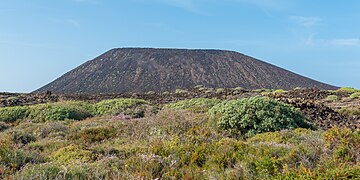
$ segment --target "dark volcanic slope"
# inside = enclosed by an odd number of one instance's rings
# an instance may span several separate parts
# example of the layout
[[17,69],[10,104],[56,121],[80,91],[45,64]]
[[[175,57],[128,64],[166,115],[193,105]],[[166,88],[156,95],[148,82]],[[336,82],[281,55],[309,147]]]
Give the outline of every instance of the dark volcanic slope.
[[337,87],[318,82],[264,62],[236,52],[217,50],[196,50],[174,49],[127,48],[122,48],[120,49],[113,49],[101,55],[93,60],[89,61],[74,69],[47,85],[34,92],[40,92],[51,91],[61,93],[112,93],[135,92],[162,91],[170,91],[179,88],[189,88],[199,85],[216,88],[221,87],[231,88],[232,87],[241,87],[249,89],[267,88],[278,89],[289,89],[297,87],[313,87],[321,89],[333,89]]

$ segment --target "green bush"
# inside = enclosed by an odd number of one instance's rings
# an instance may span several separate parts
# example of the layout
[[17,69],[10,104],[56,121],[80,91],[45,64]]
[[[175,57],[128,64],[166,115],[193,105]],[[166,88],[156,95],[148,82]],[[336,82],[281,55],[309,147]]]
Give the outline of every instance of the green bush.
[[325,100],[328,101],[333,102],[338,100],[339,99],[338,96],[334,95],[330,95],[326,97]]
[[63,179],[66,174],[65,170],[67,169],[64,166],[58,165],[54,163],[45,163],[43,164],[30,164],[26,166],[20,171],[18,173],[17,172],[15,177],[19,179]]
[[83,109],[83,110],[89,112],[87,113],[93,114],[94,112],[94,104],[86,102],[80,101],[65,101],[58,103],[61,104],[73,107],[77,107]]
[[177,94],[183,94],[189,92],[186,90],[180,89],[176,89],[175,92]]
[[306,88],[300,87],[296,87],[292,90],[302,90]]
[[262,88],[263,89],[257,89],[251,91],[254,93],[270,93],[274,90],[270,89]]
[[164,91],[166,92],[162,92],[161,95],[169,95],[171,93],[168,91]]
[[26,145],[26,149],[32,152],[35,152],[40,153],[46,155],[46,156],[63,147],[67,145],[68,143],[64,141],[54,141],[54,139],[50,139],[41,139],[37,141],[33,142],[30,142],[30,143]]
[[11,172],[12,172],[19,169],[24,165],[32,160],[32,158],[26,155],[23,151],[19,150],[15,150],[7,149],[0,148],[0,165],[2,165],[10,169],[8,170]]
[[198,91],[205,91],[209,88],[205,87],[202,87],[198,88]]
[[217,88],[216,91],[216,93],[222,93],[226,90],[223,88]]
[[133,176],[126,176],[126,172],[123,170],[124,166],[122,159],[112,157],[112,158],[103,159],[95,163],[72,164],[66,165],[56,162],[51,162],[39,164],[29,164],[23,168],[15,174],[14,179],[48,179],[62,179],[67,180],[74,179],[78,180],[93,179],[134,179]]
[[357,92],[353,93],[350,95],[350,99],[360,99],[360,92]]
[[18,106],[14,107],[6,107],[0,108],[0,121],[7,122],[13,122],[19,119],[22,119],[26,117],[27,115],[27,113],[28,107]]
[[69,122],[60,121],[57,121],[53,122],[48,122],[41,124],[39,124],[37,130],[33,132],[38,136],[42,138],[51,137],[64,137],[67,133],[68,135],[68,127],[66,126]]
[[157,93],[153,91],[149,91],[145,94],[149,95],[153,95]]
[[224,102],[215,106],[208,111],[214,117],[219,117],[218,125],[222,128],[229,131],[233,135],[244,135],[247,137],[260,133],[264,132],[275,131],[283,129],[289,129],[301,127],[309,128],[310,127],[305,120],[304,116],[297,110],[293,107],[284,103],[265,97],[258,96],[256,97],[246,98],[238,100],[232,100]]
[[328,147],[332,152],[333,150],[333,158],[336,160],[355,162],[356,164],[360,158],[359,147],[360,149],[360,132],[358,131],[352,131],[349,129],[343,129],[335,127],[335,128],[330,129],[323,133],[323,136],[325,140],[327,148]]
[[56,162],[62,163],[63,164],[67,164],[75,162],[78,162],[83,163],[92,161],[93,157],[92,152],[87,150],[84,150],[77,146],[73,144],[69,145],[60,149],[52,154],[51,159]]
[[360,91],[354,88],[348,87],[343,87],[341,88],[340,88],[336,91],[340,92],[344,92],[353,93]]
[[123,99],[117,99],[105,100],[95,104],[95,114],[100,116],[109,115],[120,115],[118,114],[130,115],[133,117],[143,117],[147,106],[150,103],[146,101],[141,99],[121,98]]
[[90,105],[80,103],[70,102],[64,102],[62,103],[53,103],[30,106],[28,112],[28,118],[33,120],[35,122],[58,121],[65,120],[65,119],[82,120],[93,116],[90,107]]
[[[7,143],[5,143],[0,140],[0,168],[3,172],[0,171],[0,179],[2,174],[2,173],[9,174],[11,174],[17,170],[18,170],[27,163],[28,163],[33,159],[21,150],[14,149],[12,146]],[[6,169],[1,169],[4,167]]]
[[195,99],[184,100],[173,103],[171,103],[164,106],[167,108],[180,109],[184,109],[189,110],[193,112],[205,112],[209,109],[215,105],[220,103],[222,101],[218,99],[199,98],[193,98]]
[[280,94],[288,92],[282,89],[278,89],[276,90],[275,90],[271,93],[276,94]]
[[116,135],[116,129],[113,127],[91,127],[93,128],[89,128],[82,130],[69,138],[76,140],[80,140],[84,142],[90,143],[99,142],[103,140],[109,139]]
[[12,135],[12,141],[15,143],[20,144],[18,143],[24,144],[24,145],[29,143],[32,142],[36,141],[35,135],[34,137],[32,134],[21,132],[13,132]]
[[7,122],[13,122],[17,120],[27,118],[31,119],[35,122],[42,122],[54,120],[62,120],[67,119],[82,120],[89,117],[92,117],[93,108],[91,104],[83,102],[69,101],[67,102],[52,103],[46,104],[42,104],[30,106],[22,106],[10,107],[0,108],[0,121]]
[[338,112],[344,115],[349,116],[360,116],[360,109],[352,108],[348,108],[344,107],[340,109],[339,108]]

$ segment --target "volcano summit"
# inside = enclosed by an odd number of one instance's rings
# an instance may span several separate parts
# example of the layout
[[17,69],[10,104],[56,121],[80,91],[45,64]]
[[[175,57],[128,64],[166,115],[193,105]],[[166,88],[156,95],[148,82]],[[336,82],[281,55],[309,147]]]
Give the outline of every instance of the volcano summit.
[[323,89],[336,89],[336,87],[313,80],[278,67],[237,52],[221,50],[198,50],[176,49],[131,48],[118,48],[109,51],[92,60],[88,61],[76,68],[68,72],[54,81],[35,91],[40,92],[51,91],[57,93],[116,93],[135,92],[142,93],[150,91],[172,91],[179,88],[184,89],[191,88],[197,85],[202,85],[212,88],[225,88],[242,87],[248,89],[257,89],[261,88],[278,89],[291,89],[297,87],[307,87]]

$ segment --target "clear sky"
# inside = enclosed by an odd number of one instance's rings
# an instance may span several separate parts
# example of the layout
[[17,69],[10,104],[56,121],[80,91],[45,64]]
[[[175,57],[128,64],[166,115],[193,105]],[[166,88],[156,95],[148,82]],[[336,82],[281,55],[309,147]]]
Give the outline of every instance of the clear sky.
[[360,0],[333,1],[325,0],[170,0],[0,0],[0,91],[15,92],[30,92],[52,81],[66,72],[112,48],[119,47],[152,47],[217,49],[234,50],[254,57],[311,78],[334,85],[360,88]]

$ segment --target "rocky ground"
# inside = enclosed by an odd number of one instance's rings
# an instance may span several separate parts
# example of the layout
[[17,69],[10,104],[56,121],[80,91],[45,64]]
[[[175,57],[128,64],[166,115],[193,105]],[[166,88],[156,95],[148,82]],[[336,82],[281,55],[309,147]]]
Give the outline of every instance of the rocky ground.
[[[96,102],[106,99],[123,98],[137,98],[146,100],[152,102],[153,104],[160,105],[185,99],[198,98],[207,98],[230,99],[260,95],[268,96],[292,105],[301,110],[308,118],[314,124],[324,129],[328,129],[334,126],[341,127],[346,127],[360,130],[360,115],[351,115],[340,113],[337,111],[342,108],[348,108],[358,110],[360,111],[360,98],[351,99],[347,98],[352,94],[350,92],[334,91],[328,91],[313,89],[298,89],[287,91],[283,91],[255,90],[251,91],[242,89],[215,89],[199,87],[187,90],[179,90],[176,92],[170,92],[160,93],[150,92],[143,94],[132,93],[126,94],[52,94],[51,92],[39,94],[27,94],[5,93],[0,93],[0,107],[15,106],[29,105],[66,100],[76,100]],[[328,101],[327,96],[334,95],[338,97],[338,100]]]

